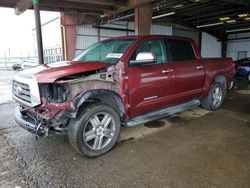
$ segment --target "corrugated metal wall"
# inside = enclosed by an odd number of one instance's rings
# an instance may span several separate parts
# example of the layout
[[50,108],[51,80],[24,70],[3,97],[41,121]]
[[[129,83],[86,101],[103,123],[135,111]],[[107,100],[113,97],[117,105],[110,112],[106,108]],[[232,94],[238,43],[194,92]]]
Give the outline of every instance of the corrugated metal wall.
[[201,53],[202,57],[221,57],[221,54],[222,46],[221,42],[218,42],[216,38],[204,32],[202,34],[201,49]]
[[[76,48],[75,55],[79,54],[82,50],[86,49],[89,46],[99,41],[107,39],[113,37],[123,36],[134,35],[134,32],[128,31],[121,31],[109,29],[100,29],[94,28],[90,25],[80,25],[78,26],[77,27],[77,35]],[[151,30],[151,34],[164,35],[172,35],[172,27],[157,25],[152,25]],[[126,22],[120,21],[122,22],[111,23],[113,24],[106,24],[102,26],[106,28],[111,28],[128,29],[133,30],[134,28],[134,23],[132,22]],[[100,33],[100,36],[98,36],[98,33]]]
[[191,38],[195,41],[197,45],[200,43],[199,38],[199,33],[198,31],[194,31],[185,29],[173,28],[173,36],[178,36]]
[[81,25],[77,27],[77,33],[76,44],[76,48],[75,55],[79,54],[82,50],[86,48],[92,44],[98,42],[98,29],[91,27],[93,26],[87,25]]
[[[250,32],[248,33],[231,34],[228,36],[227,51],[227,57],[231,57],[235,60],[237,60],[239,59],[238,54],[239,56],[239,52],[245,52],[247,57],[250,57]],[[229,40],[231,39],[237,39],[239,40]],[[246,38],[244,39],[240,39],[241,38]]]

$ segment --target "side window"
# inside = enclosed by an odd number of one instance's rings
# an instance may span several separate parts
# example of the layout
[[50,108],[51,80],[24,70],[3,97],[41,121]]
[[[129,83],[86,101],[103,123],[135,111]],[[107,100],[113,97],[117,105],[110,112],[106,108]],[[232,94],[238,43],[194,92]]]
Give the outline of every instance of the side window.
[[175,62],[182,61],[186,61],[195,59],[195,57],[193,49],[191,45],[188,41],[176,40],[168,40],[168,44],[171,52],[172,54],[172,60]]
[[139,53],[144,52],[151,52],[155,57],[157,62],[153,64],[158,64],[165,63],[167,59],[166,56],[165,44],[164,44],[163,40],[159,40],[155,39],[157,40],[148,40],[141,43],[136,49],[131,57],[130,61],[131,60],[136,60],[136,57]]

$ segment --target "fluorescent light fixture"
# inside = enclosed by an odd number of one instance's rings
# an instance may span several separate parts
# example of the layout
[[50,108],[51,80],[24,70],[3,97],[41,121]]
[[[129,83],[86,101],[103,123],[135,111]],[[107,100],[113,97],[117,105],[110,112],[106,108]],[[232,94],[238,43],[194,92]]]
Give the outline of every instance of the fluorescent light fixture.
[[183,6],[183,4],[178,4],[180,5],[176,5],[171,8],[179,8]]
[[250,17],[245,17],[247,18],[243,18],[245,19],[243,20],[250,21]]
[[245,17],[246,17],[250,14],[247,13],[243,13],[245,14],[239,14],[238,17],[242,18]]
[[121,20],[135,16],[133,15],[135,14],[131,14],[124,16],[113,19],[108,22],[111,22],[117,21]]
[[250,28],[245,28],[243,29],[239,29],[231,30],[227,30],[226,33],[231,33],[245,31],[250,31]]
[[196,26],[196,28],[200,28],[209,27],[220,25],[221,25],[225,22],[218,22],[216,23],[208,24]]
[[237,21],[235,20],[226,20],[227,23],[235,23]]
[[218,19],[221,21],[230,20],[230,17],[222,17]]
[[170,16],[175,14],[175,12],[168,12],[170,13],[160,14],[162,15],[153,16],[152,19],[156,19],[164,17]]
[[192,0],[192,2],[196,3],[202,1],[200,0]]

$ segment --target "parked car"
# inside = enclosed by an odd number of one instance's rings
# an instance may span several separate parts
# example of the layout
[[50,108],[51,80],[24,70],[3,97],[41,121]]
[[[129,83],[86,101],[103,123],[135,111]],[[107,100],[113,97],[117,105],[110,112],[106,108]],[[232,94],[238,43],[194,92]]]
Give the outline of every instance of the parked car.
[[22,63],[15,63],[12,65],[12,69],[15,70],[21,70],[22,69],[21,64]]
[[237,77],[243,78],[250,82],[250,58],[245,58],[241,59],[237,61],[235,61],[236,74],[236,78]]
[[18,63],[13,64],[12,67],[13,70],[23,70],[34,66],[38,65],[38,62],[37,61],[29,60],[25,60],[21,61]]
[[203,108],[214,111],[220,108],[226,95],[226,89],[232,87],[233,79],[233,60],[229,58],[202,58],[196,44],[191,39],[178,37],[162,36],[133,36],[109,39],[92,45],[71,61],[54,63],[39,66],[23,71],[14,78],[13,85],[13,97],[19,105],[15,111],[15,120],[20,126],[37,135],[42,136],[67,132],[71,145],[80,153],[92,157],[99,156],[111,150],[117,141],[120,133],[121,126],[129,127],[155,120],[185,110],[201,105]]

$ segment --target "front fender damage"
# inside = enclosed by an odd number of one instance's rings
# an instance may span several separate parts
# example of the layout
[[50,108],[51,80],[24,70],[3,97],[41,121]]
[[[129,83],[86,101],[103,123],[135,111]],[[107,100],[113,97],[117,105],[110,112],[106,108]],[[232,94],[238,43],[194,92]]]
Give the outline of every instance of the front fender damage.
[[48,132],[48,129],[58,133],[65,132],[70,119],[76,117],[80,108],[85,102],[90,100],[94,96],[99,96],[103,94],[113,94],[115,100],[119,101],[117,106],[122,113],[124,113],[123,106],[119,96],[120,91],[121,91],[118,79],[119,75],[119,71],[111,71],[107,72],[104,72],[93,74],[86,76],[82,76],[72,79],[68,79],[60,78],[54,83],[59,84],[63,84],[68,86],[68,93],[67,100],[61,103],[46,100],[43,96],[42,101],[42,105],[35,108],[35,112],[33,109],[26,109],[36,120],[36,121],[43,126],[39,127],[47,130],[42,132]]

